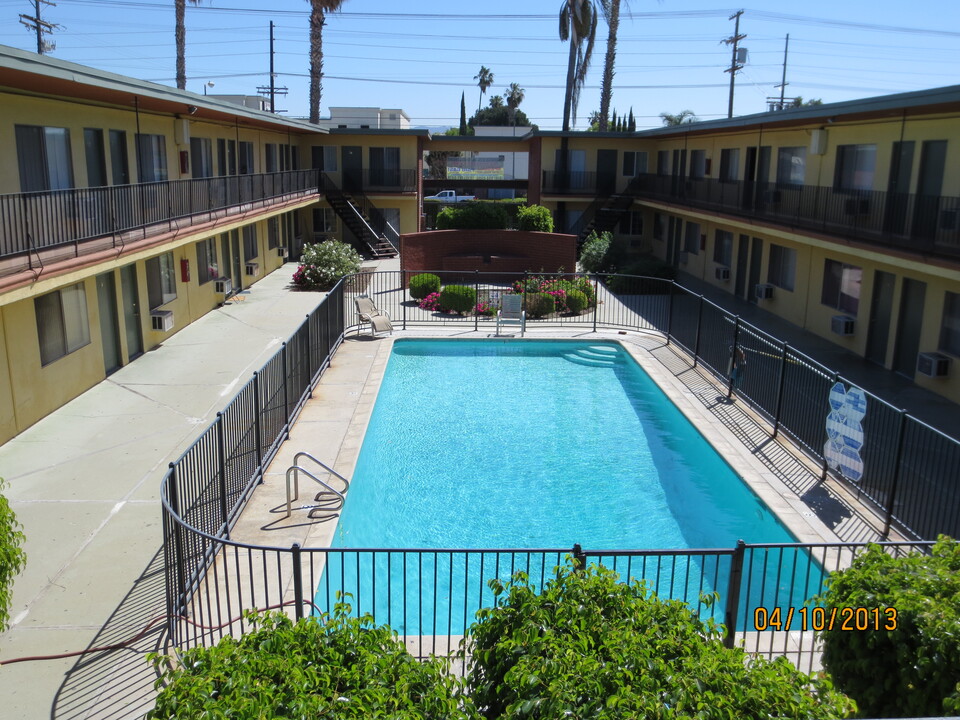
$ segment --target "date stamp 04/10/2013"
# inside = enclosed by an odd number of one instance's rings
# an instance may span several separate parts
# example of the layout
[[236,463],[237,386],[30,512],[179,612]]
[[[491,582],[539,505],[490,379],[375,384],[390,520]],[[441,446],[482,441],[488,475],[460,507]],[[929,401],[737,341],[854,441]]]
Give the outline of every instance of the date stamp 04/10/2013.
[[769,630],[784,631],[796,630],[801,631],[830,631],[834,630],[847,631],[867,631],[896,630],[898,625],[898,614],[896,608],[891,607],[875,608],[846,606],[828,609],[820,607],[774,608],[757,607],[754,612],[753,625],[755,631],[765,631]]

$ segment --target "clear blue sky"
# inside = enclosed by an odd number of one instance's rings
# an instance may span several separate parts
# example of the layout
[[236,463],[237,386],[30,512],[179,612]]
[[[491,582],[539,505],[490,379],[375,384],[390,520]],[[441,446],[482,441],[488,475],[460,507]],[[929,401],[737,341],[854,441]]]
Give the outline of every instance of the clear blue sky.
[[[809,0],[803,3],[756,0],[751,5],[726,7],[700,0],[623,0],[613,103],[620,114],[632,107],[640,128],[660,126],[659,113],[690,109],[703,119],[727,116],[730,49],[720,41],[734,33],[730,15],[743,8],[740,30],[750,58],[736,79],[735,115],[763,112],[767,96],[779,95],[785,36],[790,33],[786,95],[837,101],[960,83],[960,0],[897,2],[890,0]],[[560,128],[568,46],[557,38],[560,0],[486,0],[472,3],[383,0],[346,0],[341,13],[331,15],[324,30],[325,70],[321,115],[331,106],[403,107],[415,125],[446,126],[458,123],[461,91],[466,93],[468,116],[476,109],[480,92],[473,79],[482,64],[494,71],[495,83],[484,99],[517,81],[527,92],[521,108],[543,129]],[[205,83],[214,82],[211,93],[255,94],[257,86],[269,85],[269,21],[274,21],[277,82],[290,90],[276,105],[292,116],[307,115],[308,7],[306,0],[273,0],[267,4],[242,0],[207,0],[187,7],[187,89],[202,93]],[[42,19],[62,26],[51,37],[57,46],[50,56],[174,86],[174,0],[56,0],[56,6],[41,5]],[[33,0],[0,0],[0,43],[35,51],[36,37],[18,22],[19,13],[33,14]],[[601,20],[592,66],[580,102],[577,128],[585,129],[588,113],[597,108],[607,30]]]

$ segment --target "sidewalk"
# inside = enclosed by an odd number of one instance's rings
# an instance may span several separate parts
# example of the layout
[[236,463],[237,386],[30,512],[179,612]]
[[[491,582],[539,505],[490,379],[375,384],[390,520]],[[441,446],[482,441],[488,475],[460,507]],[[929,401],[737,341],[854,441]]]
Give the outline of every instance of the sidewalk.
[[[0,475],[7,480],[6,494],[26,534],[27,567],[15,581],[11,611],[12,628],[0,637],[0,662],[14,658],[70,652],[127,640],[165,612],[159,483],[169,463],[182,453],[319,302],[323,294],[288,290],[295,264],[289,263],[213,311],[0,447]],[[20,720],[75,718],[132,718],[152,707],[154,673],[142,654],[155,649],[161,631],[159,623],[129,651],[0,666],[1,715]]]

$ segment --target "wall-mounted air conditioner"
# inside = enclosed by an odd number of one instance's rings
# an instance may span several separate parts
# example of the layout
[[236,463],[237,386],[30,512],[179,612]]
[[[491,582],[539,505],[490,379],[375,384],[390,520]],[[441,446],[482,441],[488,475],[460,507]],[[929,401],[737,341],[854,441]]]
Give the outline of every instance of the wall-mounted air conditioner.
[[831,318],[831,331],[836,334],[843,336],[852,336],[855,332],[855,318],[847,315],[836,315]]
[[248,262],[245,267],[247,267],[245,271],[247,276],[255,277],[259,275],[260,269],[259,263],[253,262]]
[[152,329],[156,331],[167,332],[174,330],[174,319],[173,312],[168,310],[152,310],[151,315]]
[[774,290],[774,286],[771,284],[757,284],[755,288],[755,297],[760,300],[773,298]]
[[287,257],[288,249],[284,246],[277,246],[277,256],[283,259]]
[[730,268],[725,266],[718,266],[715,270],[715,276],[716,280],[723,282],[729,281],[730,277]]
[[221,277],[215,280],[215,291],[216,293],[225,297],[233,293],[232,282],[231,278]]
[[936,352],[922,352],[918,354],[916,370],[919,374],[930,377],[944,377],[948,375],[949,371],[950,357]]

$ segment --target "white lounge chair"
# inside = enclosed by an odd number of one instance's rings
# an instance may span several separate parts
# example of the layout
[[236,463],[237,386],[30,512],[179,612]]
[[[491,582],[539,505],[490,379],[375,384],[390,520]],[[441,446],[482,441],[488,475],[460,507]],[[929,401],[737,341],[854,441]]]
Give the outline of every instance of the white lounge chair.
[[501,296],[501,308],[497,314],[496,335],[500,335],[502,325],[518,325],[520,328],[520,335],[523,336],[525,329],[526,312],[522,309],[523,301],[523,296],[518,294],[510,294]]
[[366,295],[360,295],[355,298],[356,308],[358,312],[361,322],[369,322],[371,326],[371,336],[379,332],[389,332],[392,334],[393,329],[389,314],[378,309],[375,305],[370,297]]

